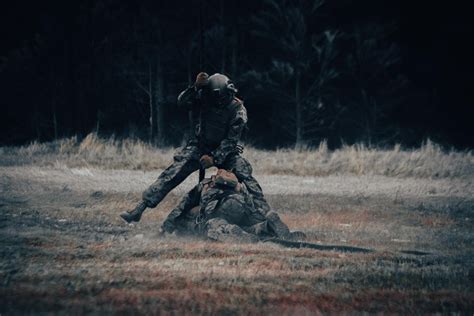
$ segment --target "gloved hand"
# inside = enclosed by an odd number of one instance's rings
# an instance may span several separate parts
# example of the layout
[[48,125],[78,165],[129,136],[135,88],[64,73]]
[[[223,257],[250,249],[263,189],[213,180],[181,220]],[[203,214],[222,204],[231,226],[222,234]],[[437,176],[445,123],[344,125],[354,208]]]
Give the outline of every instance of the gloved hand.
[[202,168],[206,169],[212,167],[214,164],[214,160],[212,156],[208,155],[203,155],[200,159],[200,163]]
[[208,74],[204,72],[201,72],[197,75],[196,80],[194,85],[196,89],[197,90],[198,90],[202,88],[208,84],[208,80],[209,76]]
[[191,110],[193,105],[196,100],[201,98],[201,93],[202,89],[208,84],[208,80],[209,76],[206,72],[200,72],[197,76],[194,84],[190,86],[179,94],[177,101],[178,106],[187,110]]

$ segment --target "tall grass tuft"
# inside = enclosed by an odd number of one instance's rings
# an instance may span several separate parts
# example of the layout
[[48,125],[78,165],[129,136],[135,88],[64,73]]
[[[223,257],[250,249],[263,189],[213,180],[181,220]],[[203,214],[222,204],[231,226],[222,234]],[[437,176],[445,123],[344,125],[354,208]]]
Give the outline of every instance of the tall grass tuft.
[[80,142],[77,137],[66,138],[46,143],[40,143],[34,142],[27,146],[4,148],[0,164],[33,164],[54,166],[59,164],[71,167],[91,166],[108,169],[124,169],[143,170],[160,169],[164,168],[171,162],[174,150],[170,148],[157,149],[146,143],[138,139],[118,139],[111,137],[106,139],[98,137],[95,133],[91,133]]
[[[335,150],[329,150],[326,141],[321,142],[318,148],[286,149],[280,149],[273,151],[260,150],[249,147],[245,147],[244,156],[250,161],[256,173],[273,174],[288,174],[306,176],[324,176],[338,174],[373,175],[380,175],[402,177],[428,177],[433,178],[474,177],[474,156],[472,151],[464,151],[446,150],[428,139],[419,149],[402,149],[399,144],[389,149],[368,147],[363,144],[347,145]],[[156,148],[138,139],[99,138],[94,132],[81,140],[76,137],[67,138],[47,143],[34,142],[27,146],[15,147],[5,147],[0,149],[0,165],[32,164],[46,166],[65,165],[69,167],[93,166],[98,168],[117,169],[149,170],[166,168],[172,161],[174,148]]]
[[446,151],[428,139],[419,149],[412,149],[402,150],[399,144],[390,149],[371,148],[363,144],[347,145],[333,151],[329,151],[325,142],[320,143],[320,148],[300,150],[283,149],[271,152],[248,149],[246,156],[254,163],[254,169],[261,173],[276,173],[317,176],[325,176],[335,174],[380,175],[403,177],[431,177],[435,178],[474,177],[474,156],[472,151]]

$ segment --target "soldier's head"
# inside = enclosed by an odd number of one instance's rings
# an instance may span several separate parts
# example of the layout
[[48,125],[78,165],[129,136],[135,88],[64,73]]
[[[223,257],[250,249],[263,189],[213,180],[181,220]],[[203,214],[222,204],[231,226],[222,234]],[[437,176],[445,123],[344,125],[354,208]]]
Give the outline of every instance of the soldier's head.
[[237,91],[234,84],[227,76],[217,73],[215,73],[208,78],[206,86],[202,88],[202,93],[201,98],[204,103],[210,106],[219,106],[227,104],[232,100],[235,95]]

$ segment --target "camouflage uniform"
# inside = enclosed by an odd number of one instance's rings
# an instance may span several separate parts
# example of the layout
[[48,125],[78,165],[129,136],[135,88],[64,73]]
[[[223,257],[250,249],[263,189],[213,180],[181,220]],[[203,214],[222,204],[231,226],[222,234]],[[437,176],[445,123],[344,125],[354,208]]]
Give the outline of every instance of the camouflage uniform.
[[174,161],[143,194],[143,201],[136,206],[134,210],[125,212],[119,215],[127,222],[139,221],[144,210],[148,207],[155,208],[169,192],[183,181],[192,173],[200,168],[206,168],[213,166],[223,169],[232,170],[240,182],[244,183],[252,197],[255,208],[263,215],[269,214],[270,208],[263,195],[261,187],[252,175],[252,168],[249,162],[240,155],[242,148],[238,143],[247,122],[247,113],[242,101],[235,97],[236,90],[231,80],[222,74],[215,74],[209,77],[206,73],[199,73],[195,84],[182,92],[178,98],[178,106],[183,107],[190,111],[198,112],[197,122],[195,136],[190,139],[185,147],[180,150],[174,157]]
[[[200,158],[204,155],[212,156],[216,167],[228,170],[233,170],[239,180],[246,185],[256,207],[262,214],[266,214],[270,208],[263,195],[261,187],[252,175],[252,167],[246,159],[240,156],[242,148],[238,143],[247,122],[247,113],[242,101],[234,97],[231,101],[223,105],[209,107],[204,105],[200,107],[199,124],[196,125],[196,136],[189,140],[186,146],[178,151],[174,157],[174,161],[142,195],[147,207],[154,207],[174,188],[200,167]],[[196,108],[199,101],[193,87],[189,87],[178,96],[178,105],[191,109]]]
[[[240,242],[257,242],[259,238],[278,237],[286,237],[286,232],[280,234],[275,229],[275,225],[266,218],[265,216],[255,209],[252,198],[245,185],[241,182],[238,189],[224,187],[216,184],[210,179],[205,179],[186,194],[179,204],[168,216],[164,222],[162,228],[164,231],[170,233],[174,231],[184,234],[193,234],[202,235],[214,240]],[[286,230],[289,230],[281,221],[275,212],[268,213],[278,217],[279,224],[285,226]]]

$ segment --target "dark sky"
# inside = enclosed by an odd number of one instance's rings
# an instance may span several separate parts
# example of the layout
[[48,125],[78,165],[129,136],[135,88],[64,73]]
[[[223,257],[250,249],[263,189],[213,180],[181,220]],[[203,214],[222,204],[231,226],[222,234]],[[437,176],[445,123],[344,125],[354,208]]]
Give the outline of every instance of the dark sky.
[[[393,114],[402,118],[401,122],[411,126],[418,125],[443,130],[448,140],[456,145],[463,147],[474,147],[473,96],[474,51],[471,43],[474,39],[472,10],[470,10],[468,1],[422,1],[370,0],[343,1],[327,1],[338,20],[327,22],[336,25],[350,25],[356,21],[364,20],[371,21],[394,21],[398,27],[392,39],[400,45],[402,57],[401,70],[407,75],[415,89],[422,91],[432,91],[433,100],[431,109],[416,107],[416,92],[410,96],[413,100]],[[69,5],[75,1],[18,1],[3,1],[0,7],[0,27],[1,33],[0,56],[5,55],[11,50],[20,46],[34,37],[41,20],[50,16],[67,16],[73,8]],[[178,6],[185,6],[188,1],[174,2]],[[240,1],[239,5],[245,5],[246,1]],[[174,6],[167,2],[168,7]],[[247,1],[250,5],[253,1]],[[427,114],[430,110],[433,114]]]
[[414,5],[404,4],[400,17],[400,42],[403,50],[404,66],[414,84],[424,89],[433,89],[433,93],[439,95],[439,101],[434,104],[440,114],[435,122],[423,122],[423,113],[420,113],[420,124],[433,124],[436,128],[445,125],[455,134],[472,144],[474,133],[472,120],[473,116],[473,82],[472,78],[474,69],[473,65],[474,51],[471,43],[474,37],[472,15],[467,2],[449,2],[433,1],[429,3],[413,1]]

